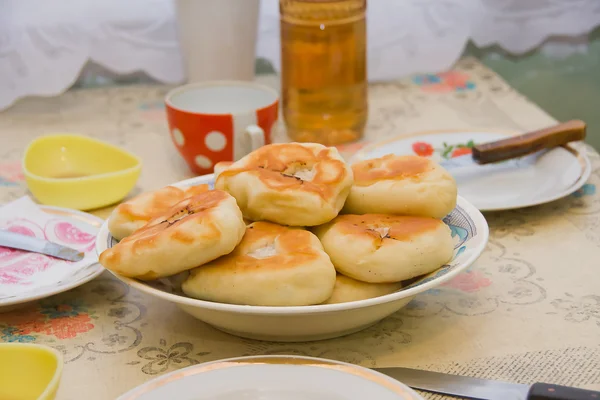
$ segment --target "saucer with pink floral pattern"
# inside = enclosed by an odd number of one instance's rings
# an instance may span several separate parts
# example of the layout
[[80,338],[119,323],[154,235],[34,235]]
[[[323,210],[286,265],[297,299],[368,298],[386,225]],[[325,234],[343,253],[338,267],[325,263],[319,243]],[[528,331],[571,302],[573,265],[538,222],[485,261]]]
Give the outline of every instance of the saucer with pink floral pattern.
[[85,253],[84,259],[75,263],[57,259],[53,257],[0,246],[0,312],[5,312],[29,302],[63,292],[83,284],[98,276],[104,269],[98,262],[94,249],[95,239],[103,220],[90,214],[63,208],[36,205],[30,198],[24,197],[0,208],[0,229],[35,237],[70,247]]

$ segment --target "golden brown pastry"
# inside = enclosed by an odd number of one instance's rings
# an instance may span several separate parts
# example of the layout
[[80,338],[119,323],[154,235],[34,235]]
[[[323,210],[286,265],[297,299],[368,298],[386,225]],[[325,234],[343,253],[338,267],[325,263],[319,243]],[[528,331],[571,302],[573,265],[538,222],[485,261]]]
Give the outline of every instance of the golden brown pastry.
[[370,283],[359,281],[338,273],[336,279],[335,287],[331,296],[324,304],[331,304],[355,301],[373,298],[389,294],[401,289],[402,285],[401,283]]
[[336,269],[343,274],[361,281],[374,283],[397,282],[432,272],[452,259],[454,246],[449,227],[440,220],[428,217],[397,216],[373,214],[363,215],[341,215],[326,225],[317,227],[315,231]]
[[115,239],[120,240],[130,235],[150,221],[154,215],[165,211],[183,199],[189,197],[208,191],[209,189],[208,185],[204,184],[183,189],[172,186],[167,186],[155,191],[143,193],[118,205],[112,212],[108,219],[108,230]]
[[334,218],[342,207],[352,184],[352,171],[346,164],[336,149],[313,143],[290,143],[286,144],[273,144],[261,147],[238,161],[218,174],[215,187],[226,191],[235,197],[245,217],[251,220],[258,221],[264,220],[291,226],[314,226],[327,222]]
[[183,200],[168,210],[156,216],[146,225],[100,255],[100,262],[105,268],[124,276],[146,280],[170,276],[206,263],[232,251],[244,235],[246,226],[234,198],[224,191],[215,190],[206,192]]
[[223,171],[230,167],[232,164],[233,166],[233,161],[220,161],[222,162],[217,162],[214,167],[214,179],[216,180],[219,174]]
[[343,210],[347,214],[365,214],[369,213],[422,216],[437,218],[443,218],[455,208],[457,199],[457,187],[454,179],[447,171],[435,162],[423,157],[386,155],[380,158],[362,161],[352,165],[354,176],[354,183]]
[[336,278],[335,269],[317,237],[312,233],[301,228],[291,228],[267,222],[255,222],[247,227],[246,233],[240,244],[229,254],[192,270],[188,278],[182,285],[183,292],[190,297],[224,303],[263,306],[298,306],[322,303],[331,296]]

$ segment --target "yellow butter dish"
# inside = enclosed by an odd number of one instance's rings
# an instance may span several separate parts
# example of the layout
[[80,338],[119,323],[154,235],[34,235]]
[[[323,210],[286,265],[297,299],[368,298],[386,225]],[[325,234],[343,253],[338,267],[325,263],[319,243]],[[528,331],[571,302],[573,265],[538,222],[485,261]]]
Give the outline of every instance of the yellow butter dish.
[[72,134],[56,134],[39,137],[31,142],[24,153],[23,162],[23,170],[28,188],[38,201],[43,204],[81,210],[88,210],[104,207],[119,202],[133,189],[140,175],[142,162],[138,157],[127,151],[111,144],[84,136]]
[[62,373],[63,359],[60,352],[50,347],[35,344],[17,343],[0,343],[0,399],[13,400],[50,400],[55,399]]

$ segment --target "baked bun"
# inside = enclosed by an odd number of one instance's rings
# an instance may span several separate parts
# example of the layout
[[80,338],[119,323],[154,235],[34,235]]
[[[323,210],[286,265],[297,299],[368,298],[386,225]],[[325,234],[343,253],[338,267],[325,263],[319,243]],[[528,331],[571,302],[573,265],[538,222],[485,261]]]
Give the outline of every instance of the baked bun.
[[419,216],[442,218],[449,214],[456,206],[457,196],[457,188],[454,178],[443,168],[433,161],[423,157],[386,155],[380,158],[362,161],[352,165],[354,176],[354,183],[343,210],[347,214],[366,214],[370,213]]
[[220,161],[222,162],[217,162],[214,167],[214,179],[216,180],[219,174],[223,171],[230,167],[233,163],[233,161]]
[[[232,161],[223,161],[216,163],[214,167],[214,179],[216,180],[221,172],[225,170],[231,166],[234,162]],[[244,218],[245,225],[249,225],[255,221],[249,220],[251,219]]]
[[99,260],[104,267],[123,276],[147,280],[170,276],[206,263],[232,251],[244,235],[246,226],[234,198],[224,191],[209,191],[183,200],[168,210],[156,216],[146,225],[101,254]]
[[440,220],[427,217],[395,216],[372,214],[365,215],[340,215],[328,224],[318,227],[315,231],[335,267],[340,273],[361,281],[374,283],[397,282],[432,272],[452,259],[454,246],[449,227]]
[[108,230],[115,239],[120,240],[130,235],[150,221],[154,216],[167,210],[185,198],[208,191],[209,189],[208,185],[202,184],[185,189],[181,189],[173,186],[167,186],[155,191],[143,193],[118,205],[112,212],[108,219]]
[[402,288],[402,283],[370,283],[359,281],[338,273],[336,279],[335,287],[331,296],[324,304],[331,304],[348,302],[362,300],[381,296],[392,293]]
[[247,227],[246,233],[241,242],[232,253],[192,270],[186,281],[182,285],[183,292],[190,297],[224,303],[261,306],[296,306],[318,304],[328,299],[331,295],[335,284],[336,276],[335,269],[317,237],[312,233],[301,228],[291,228],[267,222],[255,222]]
[[264,220],[291,226],[313,226],[322,224],[331,220],[338,214],[344,203],[352,185],[352,172],[335,148],[313,143],[289,143],[263,146],[236,162],[218,175],[215,187],[228,192],[235,197],[245,217],[251,220],[258,221]]

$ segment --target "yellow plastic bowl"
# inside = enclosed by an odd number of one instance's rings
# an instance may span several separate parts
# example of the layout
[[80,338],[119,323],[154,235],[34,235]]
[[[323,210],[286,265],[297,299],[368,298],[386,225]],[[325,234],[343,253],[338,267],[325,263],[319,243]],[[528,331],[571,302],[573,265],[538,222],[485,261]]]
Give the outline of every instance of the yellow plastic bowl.
[[61,354],[56,350],[42,345],[18,343],[5,343],[0,345],[0,399],[21,400],[51,400],[55,398],[62,373],[63,359]]
[[119,202],[132,190],[138,180],[141,170],[141,160],[134,155],[118,147],[102,141],[79,135],[67,134],[58,134],[39,137],[30,143],[23,156],[23,170],[28,188],[40,203],[81,210],[87,210],[99,208]]

